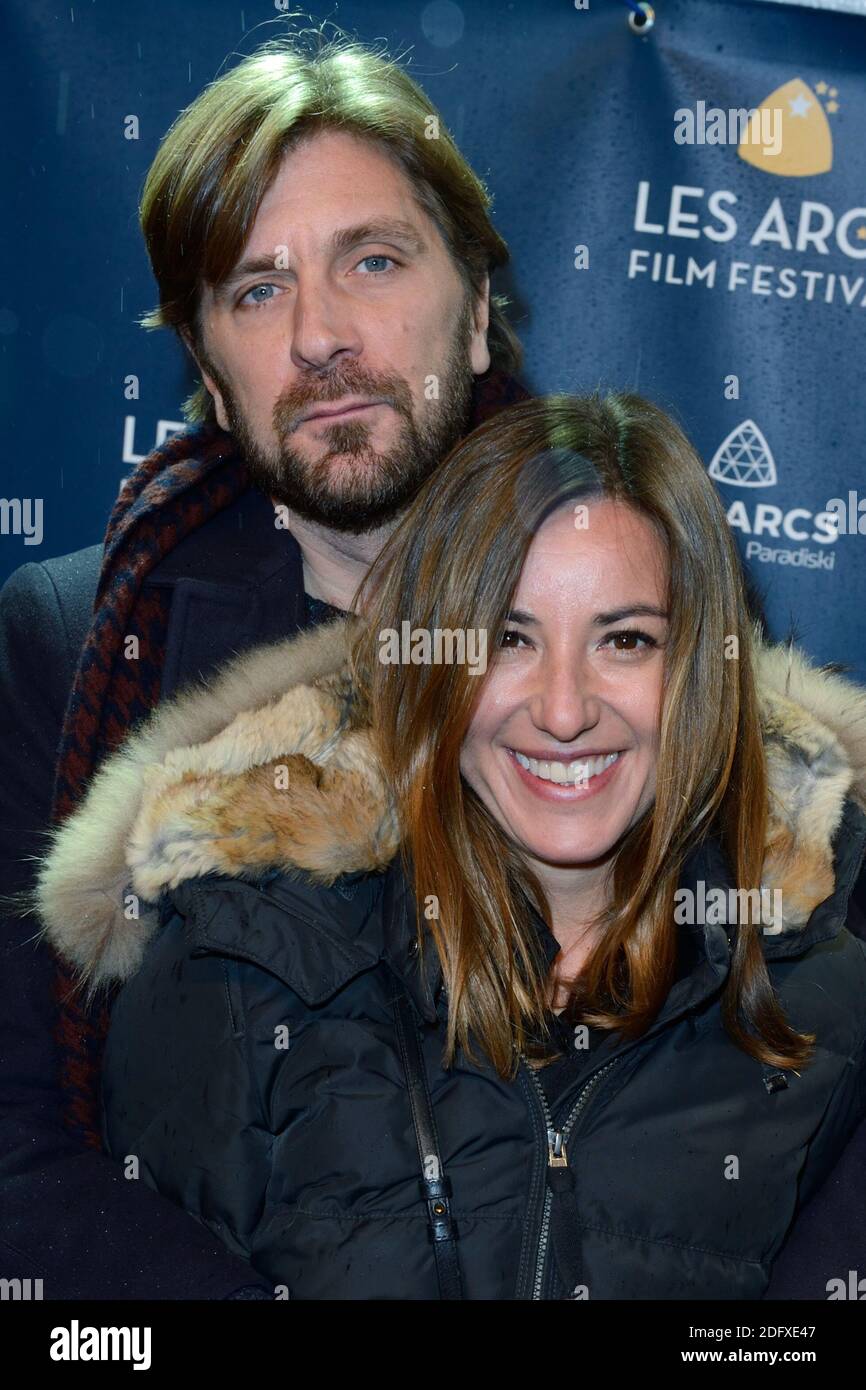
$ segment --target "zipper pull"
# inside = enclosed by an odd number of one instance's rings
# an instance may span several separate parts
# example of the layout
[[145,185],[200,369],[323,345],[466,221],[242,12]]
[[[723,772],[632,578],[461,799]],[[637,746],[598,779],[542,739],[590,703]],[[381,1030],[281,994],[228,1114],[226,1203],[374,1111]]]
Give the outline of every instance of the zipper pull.
[[568,1167],[567,1155],[562,1133],[552,1129],[548,1129],[547,1133],[549,1153],[548,1158],[549,1167]]

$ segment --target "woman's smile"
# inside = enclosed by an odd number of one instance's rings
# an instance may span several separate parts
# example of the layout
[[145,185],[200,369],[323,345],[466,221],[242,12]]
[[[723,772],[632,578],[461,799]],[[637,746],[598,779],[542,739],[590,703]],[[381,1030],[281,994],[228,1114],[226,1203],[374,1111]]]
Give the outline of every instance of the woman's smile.
[[534,795],[544,800],[557,802],[584,800],[605,789],[614,778],[628,750],[619,750],[567,760],[560,755],[551,755],[545,759],[530,757],[513,748],[505,747],[505,752],[514,775]]

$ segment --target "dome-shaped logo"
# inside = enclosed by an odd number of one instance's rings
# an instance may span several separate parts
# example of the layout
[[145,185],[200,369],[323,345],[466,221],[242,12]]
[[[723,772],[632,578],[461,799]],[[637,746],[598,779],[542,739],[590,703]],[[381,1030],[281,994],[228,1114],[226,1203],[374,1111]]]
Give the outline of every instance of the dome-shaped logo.
[[[827,113],[833,114],[838,110],[837,89],[822,81],[813,89],[801,77],[796,77],[776,89],[764,100],[751,117],[746,138],[738,146],[737,153],[745,162],[764,171],[785,177],[804,177],[829,172],[833,162],[833,140]],[[760,136],[762,111],[781,113],[781,139],[777,151],[768,150]],[[821,103],[819,95],[829,97],[825,108]]]
[[709,476],[717,481],[744,487],[767,487],[777,484],[776,465],[770,448],[762,432],[753,420],[747,419],[729,433],[717,450],[708,468]]

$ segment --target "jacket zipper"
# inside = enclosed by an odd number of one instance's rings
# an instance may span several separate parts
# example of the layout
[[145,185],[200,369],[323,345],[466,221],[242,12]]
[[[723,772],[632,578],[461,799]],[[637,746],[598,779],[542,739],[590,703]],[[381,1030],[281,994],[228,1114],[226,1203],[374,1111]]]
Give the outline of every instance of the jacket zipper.
[[[561,1131],[555,1128],[547,1098],[534,1069],[523,1059],[539,1098],[545,1121],[548,1149],[547,1168],[568,1166],[566,1141],[589,1096],[603,1076],[620,1061],[620,1057],[615,1057],[596,1072],[581,1090]],[[547,1249],[549,1243],[552,1196],[550,1189],[546,1185],[541,1227],[539,1238],[534,1282],[531,1296],[532,1300],[540,1300]]]

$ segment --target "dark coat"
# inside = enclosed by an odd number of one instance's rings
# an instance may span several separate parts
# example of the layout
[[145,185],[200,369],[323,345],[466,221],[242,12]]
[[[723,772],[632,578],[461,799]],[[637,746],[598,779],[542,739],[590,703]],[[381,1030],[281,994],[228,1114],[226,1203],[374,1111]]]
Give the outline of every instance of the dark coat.
[[[82,1149],[64,1130],[54,1034],[53,959],[46,946],[34,940],[38,922],[8,915],[3,918],[0,1019],[0,1278],[43,1278],[45,1299],[223,1299],[256,1275],[180,1209],[140,1183],[126,1181],[120,1167],[101,1153]],[[9,577],[0,594],[0,891],[10,894],[31,884],[33,868],[27,857],[44,853],[57,751],[68,694],[91,619],[103,548],[94,544],[71,555],[25,564]],[[300,552],[290,534],[274,529],[272,504],[255,489],[183,540],[153,571],[146,584],[168,586],[173,592],[161,697],[223,663],[233,652],[298,631],[306,622]]]
[[[538,1074],[522,1060],[516,1079],[503,1080],[485,1063],[441,1066],[448,1006],[432,945],[420,966],[414,905],[399,865],[393,808],[366,729],[356,726],[344,666],[349,627],[342,623],[239,657],[207,691],[188,691],[107,761],[85,804],[65,823],[40,876],[41,908],[55,944],[93,985],[122,978],[104,1060],[106,1144],[117,1160],[137,1159],[143,1180],[187,1209],[290,1298],[436,1298],[438,1289],[406,1078],[392,1012],[395,992],[406,990],[416,1014],[468,1298],[760,1299],[798,1208],[821,1186],[866,1108],[866,947],[845,926],[850,893],[864,855],[866,771],[857,739],[846,740],[845,719],[866,709],[866,697],[768,647],[758,655],[759,689],[771,777],[772,844],[784,837],[790,856],[764,859],[764,884],[782,889],[784,929],[760,936],[771,980],[795,1029],[817,1034],[816,1057],[798,1074],[764,1067],[735,1046],[721,1025],[720,994],[728,974],[732,925],[681,926],[678,977],[653,1027],[638,1041],[598,1036],[579,1078],[550,1106]],[[680,884],[728,889],[731,880],[717,844],[710,839],[687,861]],[[551,959],[557,944],[537,918],[540,945]],[[824,1268],[825,1282],[847,1276],[848,1265]],[[275,790],[276,769],[288,769],[288,783]],[[142,911],[129,920],[130,887]]]

